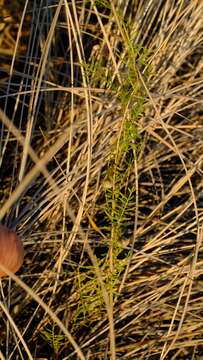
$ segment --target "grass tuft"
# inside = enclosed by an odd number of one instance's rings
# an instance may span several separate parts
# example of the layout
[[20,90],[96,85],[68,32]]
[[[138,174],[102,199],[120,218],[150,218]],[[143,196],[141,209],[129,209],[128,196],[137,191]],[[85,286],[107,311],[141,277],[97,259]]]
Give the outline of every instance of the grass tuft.
[[101,359],[198,360],[202,355],[202,295],[201,291],[202,269],[202,91],[202,2],[198,0],[156,1],[137,0],[121,2],[103,0],[77,1],[9,1],[0,0],[0,65],[1,69],[0,108],[0,221],[18,232],[23,239],[25,250],[25,261],[18,274],[1,280],[0,357],[8,359]]

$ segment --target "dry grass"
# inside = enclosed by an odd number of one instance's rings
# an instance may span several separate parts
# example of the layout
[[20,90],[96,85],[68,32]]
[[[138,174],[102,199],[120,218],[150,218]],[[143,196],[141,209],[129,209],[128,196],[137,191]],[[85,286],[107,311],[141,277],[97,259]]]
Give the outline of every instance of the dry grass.
[[0,359],[97,359],[200,360],[203,350],[202,330],[203,276],[202,238],[203,200],[202,172],[203,94],[202,28],[203,4],[198,0],[156,0],[112,1],[110,7],[108,1],[17,1],[8,2],[1,0],[0,57],[1,74],[0,115],[1,126],[0,149],[0,220],[23,236],[26,254],[24,264],[17,277],[10,273],[10,280],[1,280]]

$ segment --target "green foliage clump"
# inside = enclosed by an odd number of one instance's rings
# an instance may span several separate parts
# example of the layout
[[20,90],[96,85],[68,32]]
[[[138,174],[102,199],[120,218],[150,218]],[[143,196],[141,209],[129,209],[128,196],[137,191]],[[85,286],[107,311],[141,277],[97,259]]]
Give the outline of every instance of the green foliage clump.
[[[120,106],[122,117],[121,128],[116,143],[112,149],[105,180],[108,185],[104,190],[105,194],[104,215],[106,219],[106,225],[104,228],[108,242],[107,251],[105,255],[97,257],[97,261],[103,282],[112,301],[119,296],[119,287],[121,283],[121,276],[125,269],[128,262],[129,251],[125,251],[123,256],[122,239],[126,237],[129,221],[133,219],[136,209],[136,190],[134,186],[128,186],[128,180],[134,163],[140,152],[142,144],[141,136],[139,135],[137,125],[145,107],[145,91],[139,75],[139,68],[143,68],[142,76],[146,80],[149,73],[149,68],[147,61],[149,55],[149,51],[143,47],[133,44],[131,37],[131,26],[130,22],[125,22],[119,10],[116,14],[116,21],[123,39],[125,48],[125,57],[122,59],[123,48],[119,56],[119,51],[115,50],[116,57],[120,56],[121,66],[120,78],[123,80],[119,85],[117,80],[112,81],[113,76],[112,69],[104,67],[104,59],[92,56],[89,62],[82,65],[85,72],[90,86],[105,86],[105,88],[112,89]],[[79,271],[75,281],[78,297],[77,305],[72,320],[72,327],[75,332],[81,323],[87,326],[93,321],[99,319],[105,311],[105,303],[103,299],[101,286],[95,274],[93,266],[86,266]],[[98,1],[94,4],[101,6],[105,5],[107,1]]]
[[51,323],[51,321],[48,326],[42,332],[41,330],[41,334],[43,338],[50,346],[53,350],[55,354],[57,354],[62,346],[64,346],[66,339],[64,335],[65,334],[57,334],[58,328],[55,323]]

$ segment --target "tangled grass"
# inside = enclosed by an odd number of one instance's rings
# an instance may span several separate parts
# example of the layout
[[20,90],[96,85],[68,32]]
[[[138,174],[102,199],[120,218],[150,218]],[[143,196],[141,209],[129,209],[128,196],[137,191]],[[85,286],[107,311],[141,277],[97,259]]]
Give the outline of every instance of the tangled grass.
[[99,359],[200,360],[203,353],[202,328],[203,283],[202,230],[203,209],[202,205],[203,95],[202,29],[203,5],[200,0],[148,0],[118,1],[98,0],[83,1],[50,0],[42,1],[32,0],[8,2],[1,0],[0,49],[1,76],[0,111],[1,130],[0,145],[0,220],[9,227],[16,229],[23,239],[26,253],[24,264],[17,276],[9,273],[10,277],[1,281],[0,359]]

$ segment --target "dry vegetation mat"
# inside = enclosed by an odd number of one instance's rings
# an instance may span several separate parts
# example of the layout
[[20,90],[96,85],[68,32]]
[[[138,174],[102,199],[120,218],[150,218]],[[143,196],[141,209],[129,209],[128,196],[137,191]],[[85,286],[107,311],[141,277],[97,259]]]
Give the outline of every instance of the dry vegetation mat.
[[65,0],[0,0],[0,7],[0,91],[0,222],[17,231],[23,240],[25,251],[24,264],[16,276],[9,272],[10,276],[0,281],[0,359],[8,359],[97,360],[101,359],[196,360],[203,359],[203,255],[202,251],[203,189],[203,6],[202,0],[112,0],[69,1]]

